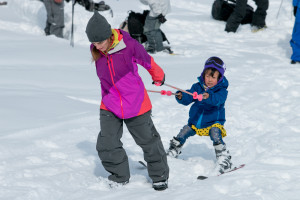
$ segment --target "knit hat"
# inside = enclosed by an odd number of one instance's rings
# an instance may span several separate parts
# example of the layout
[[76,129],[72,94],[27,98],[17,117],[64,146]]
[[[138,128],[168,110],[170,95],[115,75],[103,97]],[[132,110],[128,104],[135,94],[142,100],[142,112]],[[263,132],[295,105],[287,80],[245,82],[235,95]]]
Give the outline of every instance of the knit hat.
[[223,79],[226,68],[226,66],[224,62],[218,57],[210,57],[205,63],[205,65],[203,71],[201,75],[202,80],[204,80],[204,71],[208,68],[216,68],[214,69],[218,70],[221,75],[221,77],[218,82],[219,84]]
[[88,38],[90,42],[100,42],[105,40],[109,38],[112,34],[111,26],[110,25],[105,18],[96,11],[95,11],[93,16],[90,19],[86,27],[86,33]]

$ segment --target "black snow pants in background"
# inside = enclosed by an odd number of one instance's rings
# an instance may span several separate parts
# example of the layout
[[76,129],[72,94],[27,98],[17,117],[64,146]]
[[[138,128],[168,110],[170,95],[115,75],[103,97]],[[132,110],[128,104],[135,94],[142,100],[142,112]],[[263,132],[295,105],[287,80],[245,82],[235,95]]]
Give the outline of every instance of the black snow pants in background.
[[[236,31],[241,23],[246,14],[247,4],[247,0],[236,0],[236,6],[233,13],[232,13],[228,19],[226,24],[225,31],[230,32],[236,32]],[[257,8],[254,13],[251,25],[256,26],[260,28],[264,27],[266,25],[265,21],[269,4],[269,0],[254,0],[257,6]]]

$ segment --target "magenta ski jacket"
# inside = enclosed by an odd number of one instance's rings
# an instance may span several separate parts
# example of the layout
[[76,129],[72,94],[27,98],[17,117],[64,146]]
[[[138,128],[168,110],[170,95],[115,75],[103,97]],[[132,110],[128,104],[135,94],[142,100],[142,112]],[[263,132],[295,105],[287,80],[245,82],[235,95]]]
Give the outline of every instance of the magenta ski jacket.
[[[113,29],[114,37],[114,42],[117,42],[117,45],[105,54],[101,51],[101,57],[95,62],[97,74],[100,80],[101,84],[102,99],[100,109],[107,110],[115,114],[118,118],[127,119],[141,115],[151,110],[152,106],[148,95],[142,80],[138,73],[138,65],[143,66],[150,74],[153,81],[162,81],[164,77],[164,72],[154,61],[153,57],[150,56],[139,42],[131,37],[127,32],[117,29]],[[91,43],[91,49],[95,46]]]

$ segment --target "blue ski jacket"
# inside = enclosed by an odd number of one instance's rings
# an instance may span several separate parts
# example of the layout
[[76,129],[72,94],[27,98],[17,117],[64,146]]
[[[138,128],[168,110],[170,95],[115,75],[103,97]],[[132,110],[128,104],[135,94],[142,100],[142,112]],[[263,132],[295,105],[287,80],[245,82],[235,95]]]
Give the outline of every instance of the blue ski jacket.
[[190,95],[182,92],[182,99],[180,100],[176,97],[177,102],[186,106],[193,103],[189,111],[189,115],[188,124],[189,126],[193,125],[199,129],[206,128],[216,123],[224,124],[226,120],[225,117],[225,109],[224,105],[227,98],[228,93],[227,89],[229,84],[225,76],[224,76],[222,81],[212,88],[205,91],[204,86],[204,82],[202,78],[198,76],[198,82],[192,85],[191,89],[187,90],[192,93],[197,92],[198,94],[209,93],[209,98],[199,101],[195,99]]
[[297,6],[297,10],[295,22],[292,35],[292,40],[291,38],[290,44],[292,48],[293,52],[291,58],[292,60],[297,61],[299,62],[300,60],[300,0],[293,0],[293,6]]

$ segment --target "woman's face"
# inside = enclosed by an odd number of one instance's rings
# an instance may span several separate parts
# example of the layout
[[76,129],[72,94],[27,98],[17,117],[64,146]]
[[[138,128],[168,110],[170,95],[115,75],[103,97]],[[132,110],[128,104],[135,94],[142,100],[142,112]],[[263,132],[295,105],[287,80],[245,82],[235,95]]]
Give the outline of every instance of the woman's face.
[[111,40],[109,38],[101,42],[94,42],[93,44],[96,48],[97,49],[103,52],[106,52],[104,51],[108,50],[110,44],[109,40]]

